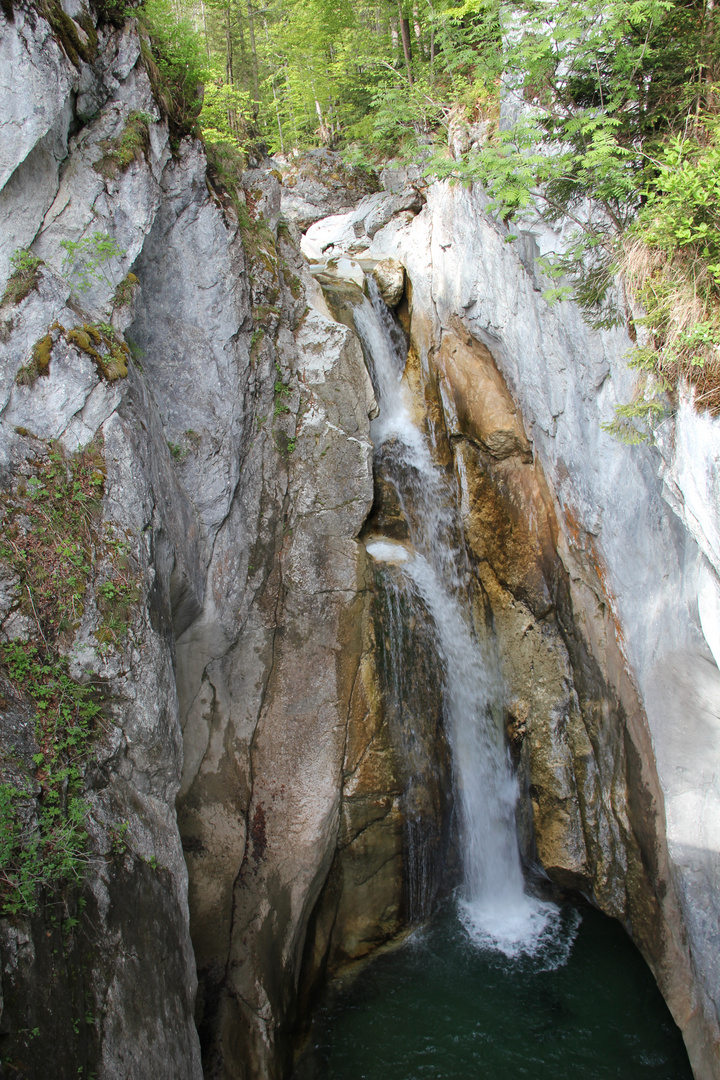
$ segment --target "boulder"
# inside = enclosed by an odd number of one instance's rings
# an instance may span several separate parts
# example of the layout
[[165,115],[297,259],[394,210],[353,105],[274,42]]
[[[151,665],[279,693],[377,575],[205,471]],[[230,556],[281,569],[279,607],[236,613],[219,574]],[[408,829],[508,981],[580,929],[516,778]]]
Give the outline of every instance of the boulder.
[[397,306],[403,296],[405,284],[405,274],[403,265],[395,259],[388,258],[380,261],[372,270],[372,274],[378,286],[380,294],[387,305],[391,308]]

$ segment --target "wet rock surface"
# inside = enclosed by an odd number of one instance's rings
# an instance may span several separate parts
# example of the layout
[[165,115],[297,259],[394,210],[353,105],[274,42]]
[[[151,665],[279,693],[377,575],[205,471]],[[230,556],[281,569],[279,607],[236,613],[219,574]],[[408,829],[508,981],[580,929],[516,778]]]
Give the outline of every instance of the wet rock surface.
[[[436,415],[441,415],[452,445],[468,542],[493,615],[507,687],[507,727],[524,792],[519,818],[528,862],[537,858],[560,887],[580,890],[622,920],[644,953],[683,1032],[697,1077],[719,1075],[716,946],[713,924],[716,842],[709,839],[717,803],[705,764],[717,730],[717,668],[710,658],[718,650],[717,579],[715,571],[717,420],[697,414],[682,396],[674,431],[663,434],[657,449],[625,447],[613,442],[600,428],[616,402],[630,399],[633,380],[622,358],[630,346],[620,332],[591,333],[571,304],[551,310],[542,299],[533,257],[558,241],[540,228],[511,251],[502,226],[485,216],[483,194],[433,184],[426,207],[412,219],[399,212],[363,248],[350,217],[330,218],[308,230],[305,252],[398,260],[406,269],[413,346],[426,373],[438,372]],[[673,747],[679,725],[684,732],[682,766]]]

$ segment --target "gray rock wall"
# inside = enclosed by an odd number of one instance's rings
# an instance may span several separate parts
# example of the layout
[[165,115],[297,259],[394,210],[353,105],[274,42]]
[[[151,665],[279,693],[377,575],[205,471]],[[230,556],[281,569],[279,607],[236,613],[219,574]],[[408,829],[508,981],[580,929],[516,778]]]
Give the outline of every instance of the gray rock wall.
[[[8,279],[11,253],[29,245],[44,261],[35,291],[0,310],[0,494],[12,493],[56,440],[68,456],[95,438],[104,460],[101,533],[121,541],[134,592],[123,630],[108,636],[102,590],[113,559],[100,539],[77,623],[60,641],[76,681],[100,680],[107,693],[107,723],[84,774],[91,858],[84,890],[71,890],[57,919],[50,909],[0,920],[3,1001],[0,1035],[22,1076],[43,1077],[51,1054],[59,1074],[187,1080],[205,1076],[282,1077],[287,1072],[300,978],[329,958],[356,956],[398,928],[402,903],[401,784],[377,693],[364,552],[356,540],[373,498],[368,416],[376,408],[357,340],[305,301],[313,292],[287,227],[279,222],[280,188],[273,172],[251,170],[232,199],[216,185],[200,145],[189,138],[171,150],[130,19],[122,29],[99,27],[99,51],[70,60],[39,14],[17,7],[14,22],[0,21],[0,98],[0,288]],[[407,270],[418,369],[435,389],[467,503],[506,504],[497,521],[544,519],[519,544],[513,570],[498,547],[478,560],[515,666],[546,664],[547,680],[528,706],[536,724],[521,738],[524,686],[515,686],[511,727],[527,777],[563,776],[547,799],[527,804],[526,834],[564,879],[625,920],[648,956],[688,1042],[698,1077],[717,1076],[717,813],[714,775],[720,644],[716,422],[683,403],[656,450],[619,447],[598,426],[631,391],[622,334],[590,334],[571,304],[550,310],[541,298],[528,240],[519,259],[474,193],[437,184],[425,195],[395,176],[393,194],[375,193],[349,215],[317,224],[308,252],[397,257]],[[13,774],[20,740],[27,782],[35,783],[32,703],[3,673],[2,780]],[[521,410],[529,446],[492,362],[479,367],[500,414],[470,416],[477,403],[459,375],[461,351],[485,345]],[[14,574],[2,572],[1,640],[34,639],[35,622]],[[118,247],[85,289],[63,246],[106,233]],[[125,170],[102,166],[132,113],[143,113],[148,147]],[[111,321],[121,363],[111,379],[87,333]],[[16,378],[44,340],[50,365],[34,379]],[[544,567],[525,572],[523,543],[544,545]],[[366,887],[362,912],[349,901],[343,880]],[[561,829],[556,805],[577,803]],[[561,581],[572,618],[562,627]]]
[[[0,382],[0,479],[6,492],[55,439],[68,454],[100,438],[105,462],[103,525],[121,535],[138,584],[128,628],[106,647],[98,567],[90,574],[81,622],[62,645],[77,680],[102,679],[111,704],[109,731],[97,741],[84,774],[92,859],[83,889],[69,892],[64,920],[87,906],[70,936],[45,905],[33,918],[0,919],[5,1048],[22,1076],[44,1077],[50,1056],[63,1076],[89,1070],[99,1077],[200,1078],[202,1071],[195,1017],[203,1040],[205,1075],[283,1076],[291,1053],[290,1031],[307,925],[336,850],[349,705],[362,651],[363,549],[354,541],[373,500],[368,414],[376,408],[358,344],[350,332],[306,306],[302,260],[278,219],[280,187],[272,173],[254,169],[232,198],[216,185],[199,143],[186,139],[170,153],[167,128],[153,99],[132,20],[120,31],[100,27],[96,58],[70,60],[41,16],[19,9],[0,35],[0,74],[14,85],[0,105],[3,187],[0,193],[0,288],[5,288],[12,252],[29,245],[42,260],[37,290],[3,307]],[[118,248],[83,289],[81,260],[70,266],[62,241],[76,243],[97,233],[113,238]],[[148,127],[147,148],[123,170],[104,161],[138,112]],[[16,578],[4,575],[2,640],[35,630],[18,597]],[[120,377],[109,382],[92,351],[100,326],[112,322],[122,357]],[[11,686],[12,709],[3,715],[3,740],[32,719],[32,706]],[[16,378],[49,332],[49,366],[35,378]],[[24,1039],[38,1025],[43,1036]]]

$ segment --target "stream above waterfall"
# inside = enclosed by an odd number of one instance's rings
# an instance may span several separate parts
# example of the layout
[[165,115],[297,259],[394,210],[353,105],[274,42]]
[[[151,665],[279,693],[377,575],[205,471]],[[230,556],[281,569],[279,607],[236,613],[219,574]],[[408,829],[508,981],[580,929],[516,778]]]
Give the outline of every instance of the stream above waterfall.
[[554,938],[533,957],[508,958],[498,951],[479,948],[469,940],[451,900],[425,925],[403,942],[357,967],[328,987],[314,1019],[309,1046],[298,1064],[293,1080],[546,1080],[691,1080],[692,1075],[682,1039],[643,959],[617,923],[592,909],[563,908]]

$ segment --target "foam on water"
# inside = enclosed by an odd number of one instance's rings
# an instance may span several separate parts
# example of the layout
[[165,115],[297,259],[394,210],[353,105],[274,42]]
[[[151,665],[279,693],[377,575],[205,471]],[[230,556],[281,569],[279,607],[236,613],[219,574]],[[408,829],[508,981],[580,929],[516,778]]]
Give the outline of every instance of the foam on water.
[[581,922],[581,915],[575,910],[564,916],[560,908],[553,903],[539,900],[524,893],[519,902],[510,907],[485,900],[458,900],[458,916],[471,944],[478,949],[498,951],[509,959],[531,958],[534,970],[555,970],[567,962]]
[[407,562],[411,557],[411,552],[403,545],[395,541],[383,538],[371,541],[366,544],[366,550],[376,561],[393,564],[397,564]]

